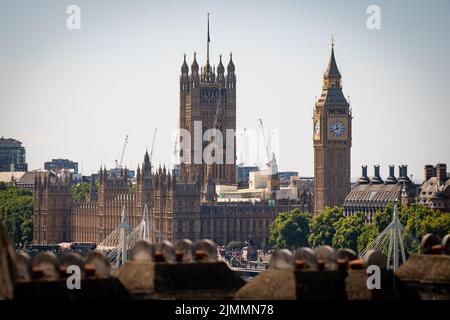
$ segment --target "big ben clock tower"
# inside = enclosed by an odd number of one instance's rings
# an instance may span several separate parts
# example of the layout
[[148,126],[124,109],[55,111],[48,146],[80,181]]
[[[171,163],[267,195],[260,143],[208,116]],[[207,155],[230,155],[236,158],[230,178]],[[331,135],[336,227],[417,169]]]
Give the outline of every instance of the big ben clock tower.
[[321,213],[326,206],[342,205],[346,196],[350,191],[350,162],[351,140],[351,123],[352,117],[349,105],[342,92],[341,79],[341,75],[337,67],[334,54],[334,41],[332,40],[331,54],[327,68],[324,74],[322,93],[319,99],[316,101],[313,118],[314,171],[315,180],[314,211],[314,215]]

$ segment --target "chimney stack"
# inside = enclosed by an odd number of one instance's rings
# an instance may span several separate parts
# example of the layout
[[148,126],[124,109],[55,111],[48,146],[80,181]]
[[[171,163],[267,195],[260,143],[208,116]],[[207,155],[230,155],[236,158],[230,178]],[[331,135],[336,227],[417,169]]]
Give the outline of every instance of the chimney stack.
[[383,181],[380,176],[380,166],[378,165],[374,165],[374,175],[371,181],[372,184],[378,184],[383,183]]
[[401,183],[410,183],[411,181],[408,176],[407,169],[407,165],[400,165],[399,168],[399,175],[398,182]]
[[424,170],[424,180],[427,181],[431,178],[436,176],[436,172],[434,167],[432,166],[434,165],[425,165]]
[[367,165],[362,165],[362,176],[359,178],[358,183],[359,184],[368,184],[370,181],[367,175]]
[[446,164],[438,163],[436,166],[436,175],[438,182],[438,183],[442,183],[446,181],[447,179],[447,171]]
[[393,165],[389,165],[389,175],[387,179],[386,178],[386,183],[389,184],[396,184],[397,182],[397,180],[395,176],[395,166]]

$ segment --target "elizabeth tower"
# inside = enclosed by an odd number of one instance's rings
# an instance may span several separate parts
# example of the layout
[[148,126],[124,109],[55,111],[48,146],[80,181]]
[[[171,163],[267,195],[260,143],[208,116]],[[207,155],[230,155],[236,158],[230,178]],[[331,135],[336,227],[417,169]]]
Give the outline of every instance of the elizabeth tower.
[[314,214],[316,215],[322,212],[325,207],[339,206],[343,204],[345,198],[350,191],[350,167],[351,145],[351,122],[352,118],[349,104],[343,95],[341,81],[341,76],[336,63],[334,53],[334,43],[332,43],[331,54],[328,65],[323,77],[323,85],[321,97],[316,101],[313,117],[314,172],[315,177]]

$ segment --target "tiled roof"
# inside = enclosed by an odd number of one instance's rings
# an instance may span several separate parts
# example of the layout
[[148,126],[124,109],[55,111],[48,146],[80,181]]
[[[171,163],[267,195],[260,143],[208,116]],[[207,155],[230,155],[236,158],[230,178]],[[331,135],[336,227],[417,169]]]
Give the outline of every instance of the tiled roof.
[[384,204],[395,201],[396,199],[400,200],[402,188],[403,186],[400,184],[359,184],[348,194],[344,201],[344,205],[364,205],[368,203],[377,203]]
[[54,175],[54,174],[49,171],[41,170],[36,170],[34,171],[30,171],[25,173],[17,182],[18,185],[34,185],[35,179],[37,175],[38,178],[39,174],[43,179],[45,176]]
[[439,183],[438,179],[435,177],[431,177],[431,178],[423,183],[420,189],[420,192],[419,197],[422,198],[443,198],[446,193],[450,195],[450,179],[448,179],[444,182],[443,183]]

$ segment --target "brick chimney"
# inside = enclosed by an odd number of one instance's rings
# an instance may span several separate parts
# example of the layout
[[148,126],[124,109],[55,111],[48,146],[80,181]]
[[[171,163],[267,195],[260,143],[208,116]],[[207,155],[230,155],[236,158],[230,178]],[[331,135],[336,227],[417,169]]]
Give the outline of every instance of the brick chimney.
[[436,176],[435,167],[434,169],[433,165],[425,165],[424,170],[424,181],[427,181],[432,177]]
[[446,181],[447,179],[447,169],[446,164],[438,163],[436,166],[436,176],[438,180],[439,183],[442,183]]

